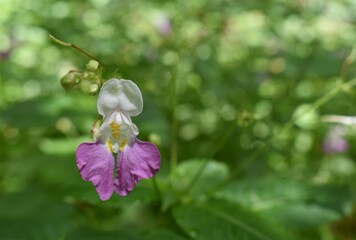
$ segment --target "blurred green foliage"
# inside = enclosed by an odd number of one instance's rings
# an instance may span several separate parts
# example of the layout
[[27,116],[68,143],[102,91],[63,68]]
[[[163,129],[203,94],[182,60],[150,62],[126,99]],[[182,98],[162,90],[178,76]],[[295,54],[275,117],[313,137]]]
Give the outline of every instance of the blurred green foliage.
[[[353,82],[356,72],[351,60],[343,64],[356,42],[356,4],[355,0],[325,1],[316,0],[236,1],[229,0],[159,1],[117,1],[109,0],[39,1],[1,0],[0,8],[0,239],[203,239],[335,239],[348,240],[356,237],[356,139],[355,126],[323,122],[325,114],[356,116]],[[60,79],[71,70],[84,71],[88,59],[69,48],[57,45],[47,37],[48,33],[79,46],[103,62],[105,80],[114,77],[132,79],[142,90],[145,105],[143,113],[133,119],[140,130],[140,139],[155,142],[162,153],[162,167],[155,180],[142,180],[127,197],[113,196],[110,201],[101,203],[91,183],[82,181],[75,165],[75,150],[79,143],[90,140],[90,129],[96,118],[96,97],[85,95],[78,89],[66,92],[61,88]],[[338,124],[343,129],[343,136],[335,136],[330,132]]]

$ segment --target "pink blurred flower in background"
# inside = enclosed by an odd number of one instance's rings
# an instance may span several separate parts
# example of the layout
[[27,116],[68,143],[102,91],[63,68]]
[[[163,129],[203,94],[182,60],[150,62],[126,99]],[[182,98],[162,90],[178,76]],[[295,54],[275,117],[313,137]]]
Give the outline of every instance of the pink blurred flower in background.
[[348,149],[348,143],[346,139],[344,137],[345,132],[345,128],[342,126],[333,126],[329,131],[323,143],[323,149],[326,154],[329,154],[341,152],[346,152]]
[[155,25],[157,30],[164,36],[167,37],[171,35],[172,31],[172,27],[170,19],[166,16],[164,15],[160,15],[162,16],[157,17],[154,22]]

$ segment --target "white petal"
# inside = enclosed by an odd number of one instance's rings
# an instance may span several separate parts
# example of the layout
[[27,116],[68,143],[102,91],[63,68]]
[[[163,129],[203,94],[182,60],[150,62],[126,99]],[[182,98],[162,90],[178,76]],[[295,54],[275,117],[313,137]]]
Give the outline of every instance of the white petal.
[[123,123],[124,123],[128,126],[129,126],[131,130],[135,137],[136,136],[139,134],[139,131],[136,125],[132,122],[131,118],[124,115],[125,114],[120,114],[120,117]]
[[114,111],[119,111],[124,113],[130,116],[135,116],[141,113],[143,108],[143,102],[142,95],[137,85],[130,80],[118,79],[109,79],[103,86],[99,94],[98,99],[97,105],[98,111],[104,117]]

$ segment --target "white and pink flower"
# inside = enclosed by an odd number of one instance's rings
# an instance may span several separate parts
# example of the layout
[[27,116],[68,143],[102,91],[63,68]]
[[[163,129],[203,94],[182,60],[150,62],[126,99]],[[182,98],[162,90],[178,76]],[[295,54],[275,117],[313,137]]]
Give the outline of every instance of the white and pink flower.
[[[114,191],[123,197],[132,191],[138,181],[143,178],[151,178],[157,173],[160,167],[160,154],[158,148],[153,144],[149,142],[144,142],[137,139],[138,129],[135,124],[131,122],[131,116],[136,116],[142,112],[143,106],[143,101],[141,93],[136,84],[129,80],[120,79],[110,79],[105,83],[100,91],[98,98],[97,106],[99,114],[103,116],[103,123],[99,129],[99,133],[96,142],[88,143],[83,143],[78,146],[76,153],[76,162],[82,178],[86,181],[91,181],[94,185],[98,193],[101,200],[109,200]],[[115,167],[116,169],[116,178],[115,175]]]

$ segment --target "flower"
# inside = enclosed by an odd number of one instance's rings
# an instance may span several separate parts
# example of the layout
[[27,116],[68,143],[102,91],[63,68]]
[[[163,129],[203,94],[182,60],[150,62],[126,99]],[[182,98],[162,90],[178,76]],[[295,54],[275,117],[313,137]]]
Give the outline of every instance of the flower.
[[170,19],[166,16],[165,15],[161,15],[156,18],[155,23],[156,29],[165,37],[169,37],[172,32],[172,27]]
[[329,154],[346,152],[348,148],[348,143],[346,139],[345,141],[344,135],[345,129],[341,126],[334,126],[334,127],[330,129],[328,133],[326,138],[324,139],[323,146],[324,153]]
[[[143,104],[142,94],[136,84],[129,80],[119,79],[109,79],[103,86],[99,93],[98,97],[97,106],[99,114],[103,116],[103,122],[99,129],[99,133],[96,142],[88,143],[83,143],[78,146],[76,153],[76,161],[81,177],[86,181],[92,181],[101,200],[109,200],[113,192],[124,196],[131,192],[138,181],[143,178],[151,178],[157,173],[160,167],[160,155],[159,151],[155,145],[149,142],[144,142],[137,139],[138,129],[135,124],[131,122],[131,116],[136,116],[142,112]],[[115,161],[116,156],[116,180],[114,175]]]

